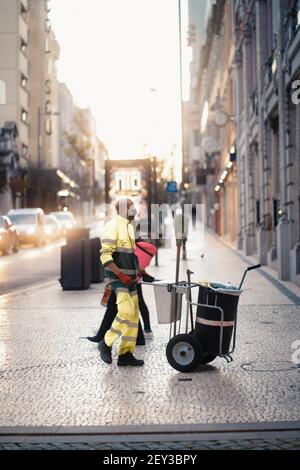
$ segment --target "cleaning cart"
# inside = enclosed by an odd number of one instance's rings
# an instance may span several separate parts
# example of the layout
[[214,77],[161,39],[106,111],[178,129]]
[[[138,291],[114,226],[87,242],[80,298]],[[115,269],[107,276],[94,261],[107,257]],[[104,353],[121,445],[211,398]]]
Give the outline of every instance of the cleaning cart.
[[[153,282],[158,322],[159,324],[170,324],[169,340],[166,349],[166,356],[169,363],[176,370],[187,373],[192,371],[202,364],[209,364],[218,357],[224,358],[227,362],[231,362],[236,343],[237,317],[239,298],[242,292],[242,285],[248,272],[262,266],[258,265],[248,266],[243,275],[239,287],[217,283],[195,283],[191,282],[192,271],[187,270],[187,281],[173,283],[164,281]],[[197,301],[192,301],[192,293],[195,288],[197,292]]]

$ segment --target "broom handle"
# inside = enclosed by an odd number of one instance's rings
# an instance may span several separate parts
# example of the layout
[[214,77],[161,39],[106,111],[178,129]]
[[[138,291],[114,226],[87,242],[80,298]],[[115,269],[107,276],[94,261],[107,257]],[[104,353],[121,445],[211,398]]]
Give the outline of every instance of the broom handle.
[[[177,239],[176,242],[177,247],[176,266],[176,270],[175,283],[178,284],[179,280],[180,262],[180,258],[182,241],[181,239]],[[178,300],[176,290],[176,286],[175,288],[175,299],[174,306],[175,310],[174,317],[175,321],[174,322],[174,336],[176,336],[176,324],[177,312]]]
[[180,262],[181,244],[181,240],[179,241],[177,241],[177,248],[176,265],[176,270],[175,283],[178,284],[179,280]]

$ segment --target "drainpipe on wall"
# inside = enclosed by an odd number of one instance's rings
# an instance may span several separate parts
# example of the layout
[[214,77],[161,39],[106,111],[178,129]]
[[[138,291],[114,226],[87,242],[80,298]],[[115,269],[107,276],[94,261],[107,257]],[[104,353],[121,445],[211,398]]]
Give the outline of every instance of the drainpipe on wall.
[[279,120],[280,142],[280,206],[282,211],[280,220],[277,226],[277,239],[278,261],[278,277],[282,280],[290,280],[290,215],[288,187],[289,150],[289,139],[287,125],[287,121],[288,115],[286,90],[285,81],[285,71],[283,63],[283,56],[285,47],[284,40],[284,13],[283,2],[286,0],[279,0],[278,40],[277,53],[277,70],[278,84],[279,106]]
[[249,87],[249,78],[252,62],[252,58],[250,40],[250,34],[245,31],[243,41],[243,84],[244,106],[244,116],[245,148],[245,158],[244,173],[245,183],[244,187],[245,197],[244,201],[245,207],[245,222],[244,245],[244,250],[246,255],[251,255],[253,252],[253,236],[251,233],[251,226],[253,214],[251,206],[252,189],[251,185],[252,173],[252,164],[251,160],[253,157],[251,154],[249,143],[249,130],[248,126],[249,120],[249,96],[250,92]]
[[266,200],[266,182],[267,150],[267,139],[264,118],[264,104],[263,93],[264,71],[264,66],[267,54],[266,53],[266,42],[265,38],[266,30],[266,14],[265,16],[266,3],[258,0],[256,2],[256,17],[257,59],[257,80],[259,124],[258,131],[259,138],[258,141],[258,150],[260,166],[261,182],[260,203],[261,207],[260,209],[262,222],[258,230],[258,249],[259,261],[261,265],[267,265],[268,241],[268,236],[266,222],[267,207]]

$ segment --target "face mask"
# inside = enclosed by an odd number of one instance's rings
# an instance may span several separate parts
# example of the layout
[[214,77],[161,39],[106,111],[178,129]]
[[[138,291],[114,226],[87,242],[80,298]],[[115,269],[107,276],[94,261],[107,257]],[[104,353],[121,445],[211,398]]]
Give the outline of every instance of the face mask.
[[128,218],[129,220],[133,220],[137,214],[137,212],[134,206],[131,206],[128,211]]

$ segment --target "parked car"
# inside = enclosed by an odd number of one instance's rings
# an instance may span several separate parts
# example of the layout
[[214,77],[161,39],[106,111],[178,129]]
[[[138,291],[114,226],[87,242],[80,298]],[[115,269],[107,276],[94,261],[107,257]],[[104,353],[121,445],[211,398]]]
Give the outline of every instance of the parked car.
[[55,216],[50,214],[45,216],[45,228],[48,240],[51,241],[56,241],[60,239],[63,235],[63,227]]
[[0,250],[4,256],[12,252],[16,253],[19,249],[19,244],[18,233],[15,226],[13,225],[11,220],[6,216],[0,216]]
[[75,227],[77,223],[73,214],[69,211],[58,211],[56,212],[51,212],[50,215],[54,215],[62,226],[64,234],[65,235],[68,229],[71,229]]
[[19,243],[28,243],[33,244],[36,246],[40,246],[45,244],[47,240],[47,236],[45,228],[45,216],[43,210],[39,208],[29,208],[27,209],[13,209],[8,212],[8,216],[16,228],[18,232],[19,238]]

